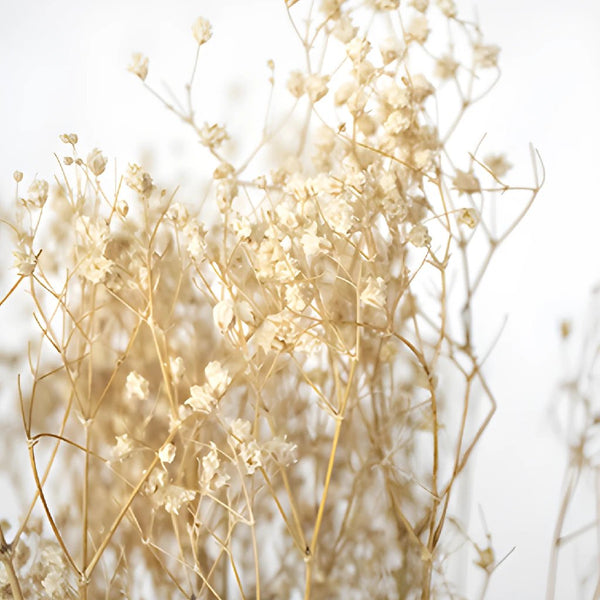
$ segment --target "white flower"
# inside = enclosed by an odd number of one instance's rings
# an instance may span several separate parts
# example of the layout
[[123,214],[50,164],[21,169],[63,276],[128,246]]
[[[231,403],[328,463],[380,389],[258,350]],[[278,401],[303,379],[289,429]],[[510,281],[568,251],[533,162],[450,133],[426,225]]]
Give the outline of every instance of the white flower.
[[406,37],[407,41],[415,41],[421,44],[425,43],[429,34],[428,23],[427,18],[421,14],[413,17],[406,29]]
[[331,248],[331,244],[327,239],[317,235],[317,226],[316,222],[312,222],[308,228],[306,228],[301,238],[300,242],[307,258],[310,258],[318,254]]
[[448,18],[452,18],[456,17],[457,12],[454,0],[437,0],[437,4],[442,13]]
[[149,173],[145,172],[140,166],[134,163],[130,163],[125,176],[126,185],[143,196],[146,197],[150,195],[153,186],[152,179]]
[[114,262],[105,257],[99,252],[94,252],[82,260],[80,264],[80,272],[83,277],[92,283],[96,284],[105,281],[110,272]]
[[116,461],[120,461],[124,459],[133,449],[133,444],[131,440],[126,433],[115,437],[116,443],[111,450],[112,460]]
[[206,383],[201,386],[197,385],[190,386],[190,397],[183,403],[189,406],[195,411],[207,414],[210,413],[217,400],[209,384]]
[[263,466],[262,452],[256,440],[252,440],[248,442],[242,443],[239,448],[240,456],[246,469],[246,473],[250,475],[254,473],[259,468]]
[[178,356],[177,357],[169,359],[169,364],[170,368],[171,378],[174,384],[178,384],[180,382],[185,371],[185,366],[182,357]]
[[386,303],[386,287],[384,279],[381,277],[374,278],[369,275],[365,286],[362,291],[360,297],[361,302],[377,308],[384,308]]
[[474,47],[474,60],[477,65],[483,68],[490,68],[497,67],[500,48],[495,45],[490,45],[476,44]]
[[503,177],[511,169],[513,165],[506,159],[505,155],[501,154],[491,154],[484,157],[484,162],[487,167],[493,172],[496,177]]
[[157,500],[159,504],[163,506],[168,513],[177,515],[182,505],[186,504],[194,499],[196,495],[196,492],[177,485],[169,484],[162,492]]
[[86,162],[87,165],[95,176],[98,176],[104,172],[107,163],[107,159],[98,148],[95,148],[88,154]]
[[214,149],[218,148],[221,144],[229,138],[228,134],[224,127],[218,124],[214,124],[210,125],[205,122],[199,133],[200,141],[204,146]]
[[148,73],[148,58],[140,53],[134,53],[130,64],[127,70],[139,77],[143,82],[146,78]]
[[210,444],[211,449],[202,459],[201,463],[202,469],[199,478],[200,489],[202,493],[207,493],[211,488],[215,490],[225,485],[229,479],[228,475],[224,473],[219,473],[219,468],[221,464],[216,446],[213,441]]
[[206,246],[205,242],[206,230],[203,224],[196,221],[191,221],[186,224],[183,230],[183,233],[187,243],[186,248],[191,258],[195,260],[200,260],[204,255],[204,251]]
[[149,383],[145,378],[135,371],[131,371],[127,376],[125,390],[127,399],[132,400],[145,400],[149,394]]
[[480,183],[476,176],[471,172],[465,172],[457,169],[455,178],[453,180],[454,185],[459,192],[459,194],[467,193],[468,194],[477,193],[481,191]]
[[479,220],[478,214],[476,210],[472,208],[466,208],[459,211],[459,215],[457,219],[459,223],[463,224],[472,229],[476,226]]
[[268,442],[264,446],[264,450],[272,457],[275,462],[281,466],[286,467],[297,461],[296,455],[297,445],[287,441],[286,436],[280,437],[278,436]]
[[199,45],[205,44],[212,36],[212,28],[210,22],[206,19],[202,17],[197,18],[192,27],[192,32],[195,39]]
[[217,303],[213,308],[213,319],[216,325],[221,332],[224,333],[232,327],[235,321],[234,305],[231,299],[228,298]]
[[315,103],[322,99],[327,94],[328,90],[327,84],[329,80],[328,76],[313,74],[307,77],[305,85],[307,94],[312,102]]
[[176,453],[176,448],[174,444],[168,443],[161,448],[158,453],[158,456],[162,463],[172,463],[175,457]]
[[396,60],[400,57],[402,53],[402,49],[400,43],[396,38],[391,37],[385,39],[380,45],[379,49],[382,57],[383,63],[386,66]]
[[306,79],[303,73],[299,71],[292,71],[289,75],[286,86],[289,92],[296,98],[300,98],[305,92],[305,87]]
[[26,204],[38,208],[42,208],[46,201],[47,201],[49,186],[48,182],[42,179],[34,179],[28,189],[26,201]]
[[431,236],[429,234],[427,227],[421,224],[416,224],[411,230],[408,235],[408,241],[416,247],[425,247],[429,246],[432,240]]
[[405,131],[410,127],[411,121],[411,116],[409,111],[405,110],[396,110],[389,115],[384,124],[384,128],[389,135],[397,135]]
[[205,373],[206,379],[210,387],[216,396],[220,397],[224,394],[232,379],[229,375],[227,370],[223,368],[220,362],[216,361],[210,361],[205,368]]

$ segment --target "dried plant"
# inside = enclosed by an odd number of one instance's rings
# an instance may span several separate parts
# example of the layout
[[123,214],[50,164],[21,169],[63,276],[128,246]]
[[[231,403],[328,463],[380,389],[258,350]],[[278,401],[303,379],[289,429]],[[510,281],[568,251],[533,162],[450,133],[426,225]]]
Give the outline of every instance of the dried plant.
[[[566,549],[577,554],[576,569],[569,568],[579,588],[577,597],[600,598],[600,575],[598,546],[600,538],[600,466],[598,462],[600,417],[598,369],[600,324],[599,320],[600,312],[598,303],[600,289],[596,288],[593,293],[589,314],[583,323],[585,330],[581,336],[572,331],[572,323],[566,319],[561,325],[561,335],[564,346],[564,362],[567,366],[563,381],[554,400],[552,414],[556,428],[567,449],[567,456],[558,513],[554,530],[546,594],[547,600],[554,600],[557,596],[557,584],[560,579],[560,558]],[[592,503],[589,507],[585,497],[591,492]],[[575,352],[574,343],[579,346]]]
[[[489,539],[475,544],[452,515],[454,490],[497,405],[481,370],[489,349],[475,350],[474,299],[493,256],[526,213],[542,184],[533,150],[534,185],[516,188],[505,181],[510,166],[502,154],[480,158],[480,151],[450,151],[451,138],[468,108],[491,89],[498,77],[497,48],[484,43],[477,25],[460,19],[451,0],[414,0],[399,7],[399,0],[322,0],[319,7],[298,0],[282,5],[307,59],[281,90],[271,61],[271,98],[261,138],[249,156],[235,159],[226,126],[197,118],[191,103],[195,71],[213,31],[207,20],[198,18],[192,29],[198,51],[182,103],[168,100],[152,86],[148,58],[136,53],[129,68],[148,90],[195,132],[213,162],[212,185],[201,217],[195,205],[156,185],[144,167],[133,163],[112,178],[101,150],[82,151],[76,134],[61,135],[66,148],[54,186],[35,178],[23,194],[17,172],[17,211],[9,226],[16,237],[16,280],[2,302],[13,301],[26,288],[40,334],[26,345],[29,373],[18,378],[18,405],[24,435],[12,428],[5,444],[26,444],[35,488],[9,538],[3,522],[0,584],[4,598],[407,598],[460,597],[447,567],[448,558],[462,545],[474,551],[484,587],[498,563]],[[15,466],[15,490],[27,490],[28,475]],[[289,106],[289,112],[277,119],[272,105]]]

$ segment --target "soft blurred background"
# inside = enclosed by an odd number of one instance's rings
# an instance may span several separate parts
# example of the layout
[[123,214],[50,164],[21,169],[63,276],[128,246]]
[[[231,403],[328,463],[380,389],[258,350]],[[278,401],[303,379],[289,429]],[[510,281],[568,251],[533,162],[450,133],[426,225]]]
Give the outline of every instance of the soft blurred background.
[[[516,548],[493,576],[486,598],[542,598],[566,455],[548,412],[567,361],[559,338],[559,322],[565,318],[573,318],[573,353],[584,332],[589,295],[600,275],[599,235],[600,199],[597,188],[600,134],[600,3],[596,0],[456,0],[461,16],[479,19],[486,41],[500,45],[503,76],[494,91],[472,110],[457,136],[466,152],[472,150],[483,135],[492,148],[506,152],[525,184],[531,185],[530,142],[540,151],[547,174],[546,184],[532,210],[498,254],[480,294],[478,323],[489,340],[508,319],[486,369],[499,409],[480,446],[468,475],[470,489],[464,514],[470,514],[472,532],[482,537],[481,512],[492,535],[498,558]],[[63,152],[59,133],[77,132],[83,149],[98,146],[122,168],[129,161],[151,161],[150,171],[160,183],[181,185],[180,199],[191,201],[202,191],[196,175],[206,157],[189,130],[158,103],[126,69],[133,50],[150,56],[150,82],[160,89],[164,80],[180,96],[192,66],[196,47],[189,29],[196,16],[205,16],[213,22],[214,38],[202,53],[194,95],[201,120],[231,122],[230,130],[259,134],[268,93],[266,60],[274,58],[279,76],[285,78],[285,65],[301,64],[281,0],[174,0],[83,1],[53,0],[1,0],[0,13],[0,205],[5,210],[14,199],[13,170],[23,170],[25,185],[36,175],[51,180],[58,163],[52,154]],[[574,568],[586,555],[566,551],[562,559],[557,598],[575,598]],[[578,496],[570,522],[574,528],[595,515],[591,494]],[[8,230],[1,227],[0,289],[4,292],[12,279],[6,275],[12,259],[7,252]],[[19,332],[3,328],[2,349],[10,348]],[[3,402],[15,385],[14,376],[3,381]],[[0,502],[0,518],[13,508],[5,497]]]

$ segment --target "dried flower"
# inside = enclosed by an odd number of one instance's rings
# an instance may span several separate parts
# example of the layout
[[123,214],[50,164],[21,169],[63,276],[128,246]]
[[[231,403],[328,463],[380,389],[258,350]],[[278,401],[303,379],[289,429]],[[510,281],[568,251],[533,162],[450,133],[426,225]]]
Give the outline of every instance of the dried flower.
[[140,53],[134,53],[130,64],[128,67],[128,71],[129,71],[138,77],[144,82],[146,78],[148,73],[148,66],[149,62],[147,57]]
[[199,45],[205,44],[212,36],[212,28],[210,22],[206,19],[202,17],[198,17],[194,23],[192,27],[192,32],[195,39]]
[[99,149],[95,148],[88,154],[86,161],[87,165],[95,176],[101,175],[104,171],[107,163],[107,159],[102,153]]
[[125,390],[126,396],[128,400],[137,400],[141,401],[146,399],[149,394],[149,383],[142,375],[132,370],[127,376]]

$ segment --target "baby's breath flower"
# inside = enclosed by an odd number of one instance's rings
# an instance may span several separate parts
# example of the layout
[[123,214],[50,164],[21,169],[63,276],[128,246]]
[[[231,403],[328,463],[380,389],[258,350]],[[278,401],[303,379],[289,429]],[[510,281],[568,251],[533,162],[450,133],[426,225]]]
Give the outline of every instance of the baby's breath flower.
[[58,137],[63,143],[67,144],[76,145],[78,141],[78,135],[75,133],[70,133],[68,134],[62,134]]
[[459,223],[463,224],[472,229],[478,224],[479,216],[476,210],[472,208],[464,208],[459,211],[458,219],[457,219]]
[[158,457],[162,463],[168,463],[166,464],[172,463],[175,457],[176,453],[176,448],[174,444],[168,443],[161,448],[158,453]]
[[365,60],[371,48],[370,42],[366,38],[358,37],[354,37],[346,46],[346,53],[353,63],[359,63]]
[[183,359],[180,355],[176,357],[169,357],[169,363],[171,378],[174,384],[178,384],[181,380],[185,371],[185,367]]
[[437,0],[438,7],[444,15],[448,18],[455,18],[457,13],[456,7],[454,1],[455,0]]
[[420,12],[425,12],[428,8],[429,4],[429,0],[412,0],[411,3],[414,8]]
[[14,180],[18,183],[22,181],[23,177],[23,173],[20,171],[17,170],[13,172],[13,176]]
[[98,148],[94,148],[88,155],[86,161],[87,165],[95,176],[101,175],[104,171],[107,163],[107,159]]
[[295,98],[299,98],[303,96],[306,90],[306,77],[302,72],[295,70],[289,74],[286,86],[288,90]]
[[206,19],[202,17],[198,17],[194,23],[192,27],[192,32],[195,39],[199,45],[205,44],[212,36],[212,28],[210,22]]
[[134,163],[130,163],[125,176],[126,185],[144,197],[149,197],[153,187],[152,179],[149,173],[145,172],[140,166]]
[[30,251],[16,250],[12,252],[14,259],[13,266],[16,268],[19,275],[27,276],[32,274],[34,272],[37,261],[34,254]]
[[477,193],[481,191],[481,187],[478,178],[471,172],[465,172],[457,169],[455,178],[453,180],[453,184],[460,194],[464,193],[469,194]]
[[441,79],[450,79],[455,77],[458,66],[458,62],[454,60],[453,56],[448,55],[444,55],[436,61],[435,70],[435,75]]
[[484,157],[484,163],[494,174],[498,178],[502,177],[512,168],[512,164],[507,160],[505,154],[491,154]]
[[34,179],[28,189],[27,196],[25,200],[26,205],[37,208],[42,208],[48,197],[49,186],[48,182],[42,179]]
[[187,243],[186,248],[191,258],[195,260],[199,260],[203,257],[206,246],[205,242],[206,230],[203,224],[197,221],[190,221],[184,226],[183,233]]
[[138,77],[144,82],[146,78],[148,73],[148,66],[149,62],[147,57],[140,53],[134,53],[132,56],[131,62],[128,67],[128,71],[129,71]]
[[79,266],[79,274],[91,283],[96,284],[105,282],[110,273],[114,265],[113,261],[107,258],[99,251],[93,251],[82,260]]
[[213,317],[214,321],[221,333],[224,333],[232,327],[235,321],[234,306],[232,300],[228,298],[217,303],[213,308]]
[[132,370],[127,376],[125,389],[127,400],[145,400],[149,394],[149,383],[142,375]]
[[269,441],[264,444],[264,451],[269,454],[274,461],[279,465],[283,467],[289,466],[297,461],[296,453],[297,449],[297,445],[287,441],[287,436],[278,436]]
[[411,115],[409,111],[405,110],[396,110],[388,116],[384,124],[384,128],[389,135],[397,135],[405,131],[410,127],[411,121]]
[[369,276],[360,296],[360,301],[376,308],[384,309],[386,302],[386,287],[384,279],[381,277],[375,277]]
[[424,44],[429,36],[428,19],[423,15],[415,15],[409,23],[406,29],[406,39],[408,43],[414,41],[420,44]]
[[196,492],[174,484],[169,484],[163,491],[159,500],[159,505],[163,506],[166,512],[171,514],[178,515],[181,507],[190,502],[195,498]]
[[200,142],[205,146],[212,149],[216,149],[220,147],[225,140],[230,139],[225,128],[222,125],[205,123],[199,132]]
[[306,82],[306,91],[311,101],[315,104],[327,94],[328,90],[327,84],[329,80],[328,76],[313,74],[307,77]]
[[206,379],[212,390],[218,397],[222,396],[231,382],[231,378],[227,370],[223,367],[219,361],[210,361],[205,368],[205,373]]
[[381,54],[384,66],[388,65],[399,58],[402,54],[402,50],[401,46],[399,42],[396,38],[387,38],[379,45],[379,50]]
[[350,17],[348,14],[344,13],[336,20],[335,25],[332,31],[333,35],[342,43],[347,43],[355,37],[358,30],[358,28],[354,26]]
[[500,50],[499,46],[494,45],[474,44],[474,56],[475,64],[483,68],[493,68],[498,66],[498,57]]
[[254,474],[257,469],[263,466],[263,458],[262,451],[255,439],[242,443],[239,448],[239,453],[248,475]]
[[133,445],[132,441],[126,433],[115,437],[116,443],[111,450],[112,461],[122,461],[126,456],[130,454],[133,449]]
[[211,387],[207,382],[201,386],[197,385],[192,385],[190,389],[190,397],[184,402],[194,411],[207,414],[211,412],[213,408],[216,404],[217,400]]
[[408,241],[416,247],[428,247],[431,243],[432,239],[430,235],[426,226],[422,224],[416,224],[411,230],[408,235]]
[[201,469],[199,477],[199,486],[202,494],[208,493],[211,489],[216,490],[226,485],[229,479],[228,475],[219,471],[221,463],[216,445],[212,441],[210,444],[210,451],[201,459]]

